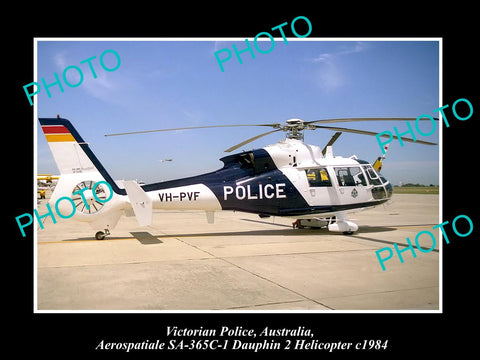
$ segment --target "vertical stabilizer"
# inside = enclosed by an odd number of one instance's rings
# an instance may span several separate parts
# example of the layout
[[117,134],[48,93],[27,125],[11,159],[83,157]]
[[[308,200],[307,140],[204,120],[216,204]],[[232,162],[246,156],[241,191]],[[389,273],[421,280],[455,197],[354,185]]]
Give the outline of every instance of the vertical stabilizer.
[[137,220],[140,226],[146,226],[151,224],[152,220],[152,202],[148,195],[138,184],[136,181],[124,181],[124,185],[130,202],[132,206]]
[[112,188],[114,192],[120,195],[126,195],[125,190],[120,189],[91,150],[88,144],[83,139],[74,127],[69,120],[61,118],[39,118],[39,121],[57,166],[61,175],[82,174],[90,174],[95,175],[95,180],[106,180]]

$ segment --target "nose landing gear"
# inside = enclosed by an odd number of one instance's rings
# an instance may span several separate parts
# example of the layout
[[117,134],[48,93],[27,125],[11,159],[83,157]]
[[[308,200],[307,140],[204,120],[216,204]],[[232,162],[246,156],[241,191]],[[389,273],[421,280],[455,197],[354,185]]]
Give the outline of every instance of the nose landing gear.
[[343,215],[338,215],[328,218],[299,219],[292,223],[293,228],[301,229],[305,227],[314,228],[326,228],[332,232],[341,232],[345,235],[351,235],[358,230],[358,225],[352,222],[345,219]]

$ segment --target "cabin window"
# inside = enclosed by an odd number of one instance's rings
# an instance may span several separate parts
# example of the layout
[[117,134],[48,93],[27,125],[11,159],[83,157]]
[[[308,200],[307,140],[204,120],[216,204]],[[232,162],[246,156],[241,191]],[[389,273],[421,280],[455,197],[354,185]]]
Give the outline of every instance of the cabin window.
[[339,186],[356,186],[361,185],[366,186],[367,184],[365,177],[360,167],[336,167],[335,172]]
[[317,187],[332,186],[327,170],[324,168],[318,168],[314,169],[307,169],[306,171],[306,175],[310,186],[313,187]]

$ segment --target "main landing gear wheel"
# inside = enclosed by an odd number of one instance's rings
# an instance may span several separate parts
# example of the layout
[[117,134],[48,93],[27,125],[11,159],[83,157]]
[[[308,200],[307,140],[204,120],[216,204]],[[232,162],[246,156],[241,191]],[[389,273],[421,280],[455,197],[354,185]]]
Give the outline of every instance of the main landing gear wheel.
[[95,234],[95,238],[98,240],[104,240],[107,235],[110,235],[110,233],[108,229],[105,229],[105,232],[99,231]]

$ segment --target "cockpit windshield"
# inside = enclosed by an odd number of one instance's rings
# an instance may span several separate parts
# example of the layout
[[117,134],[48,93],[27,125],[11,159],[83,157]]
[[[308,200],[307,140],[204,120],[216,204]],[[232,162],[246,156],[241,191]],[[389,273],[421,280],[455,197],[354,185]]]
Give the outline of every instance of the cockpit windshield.
[[371,165],[363,165],[364,170],[368,177],[369,181],[372,185],[382,185],[382,181],[379,175]]

